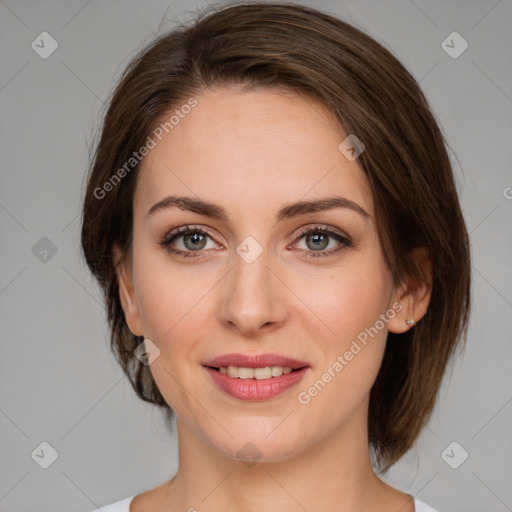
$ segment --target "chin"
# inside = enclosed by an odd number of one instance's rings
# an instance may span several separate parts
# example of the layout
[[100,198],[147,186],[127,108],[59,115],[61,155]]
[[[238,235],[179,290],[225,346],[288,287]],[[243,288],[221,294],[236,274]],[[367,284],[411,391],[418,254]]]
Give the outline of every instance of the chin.
[[288,440],[287,441],[277,438],[271,441],[263,439],[248,439],[244,441],[236,440],[231,443],[227,443],[228,446],[217,446],[218,449],[226,456],[244,463],[249,467],[256,463],[271,463],[285,461],[300,453],[301,449],[301,443]]
[[[284,424],[278,425],[284,419],[273,417],[257,418],[255,423],[255,417],[241,419],[235,423],[233,421],[228,429],[232,436],[218,436],[218,432],[204,433],[214,447],[224,455],[232,459],[248,462],[248,466],[253,462],[277,462],[286,460],[300,453],[305,447],[305,437],[298,432],[297,426],[289,423],[285,428]],[[291,420],[290,416],[283,423]]]

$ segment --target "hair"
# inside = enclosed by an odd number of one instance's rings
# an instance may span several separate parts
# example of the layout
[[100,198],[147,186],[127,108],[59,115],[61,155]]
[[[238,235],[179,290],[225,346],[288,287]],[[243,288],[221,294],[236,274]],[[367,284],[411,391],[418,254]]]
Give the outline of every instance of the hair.
[[170,112],[211,86],[241,86],[246,90],[273,89],[304,95],[322,102],[348,134],[355,134],[366,148],[357,159],[372,188],[377,229],[384,256],[396,284],[427,282],[411,252],[414,247],[426,246],[432,262],[431,298],[428,310],[415,327],[401,334],[389,333],[382,364],[370,393],[368,420],[369,443],[381,471],[385,471],[412,447],[424,424],[430,418],[448,362],[461,342],[466,343],[470,302],[470,252],[468,236],[443,135],[419,85],[402,64],[378,42],[350,24],[318,10],[296,4],[250,2],[204,11],[190,25],[180,25],[151,42],[127,66],[110,98],[99,138],[90,166],[83,208],[81,242],[87,265],[99,283],[105,298],[113,353],[140,398],[173,412],[162,396],[147,366],[134,357],[134,350],[144,339],[130,332],[122,308],[112,251],[115,243],[128,255],[132,241],[133,201],[140,161],[133,163],[133,154],[147,143],[148,137]]

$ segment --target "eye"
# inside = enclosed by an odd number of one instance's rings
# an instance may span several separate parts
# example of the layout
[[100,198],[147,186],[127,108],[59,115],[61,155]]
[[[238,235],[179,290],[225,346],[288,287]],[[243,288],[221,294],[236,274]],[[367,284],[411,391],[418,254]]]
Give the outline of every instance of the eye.
[[[217,246],[212,234],[206,230],[195,226],[184,226],[172,231],[163,238],[159,244],[169,252],[176,255],[186,257],[195,257],[200,256],[201,251],[205,249],[215,249]],[[351,247],[352,243],[350,239],[336,232],[320,226],[315,226],[307,230],[303,231],[299,234],[295,243],[303,237],[306,244],[306,249],[298,249],[304,253],[304,258],[328,257],[338,252],[347,247]],[[339,244],[327,251],[325,249],[330,247],[332,239]],[[208,237],[212,242],[214,247],[207,247]],[[178,247],[172,247],[177,240]]]
[[[298,241],[303,238],[306,245],[306,249],[299,249],[305,252],[304,256],[305,258],[326,257],[330,256],[338,252],[347,247],[351,247],[352,243],[349,238],[326,228],[319,226],[315,226],[312,228],[301,232],[298,237]],[[333,249],[327,251],[323,250],[332,245],[329,243],[333,240],[337,241],[338,245]]]
[[[203,229],[192,226],[183,226],[169,233],[160,241],[160,245],[171,253],[187,257],[195,257],[194,252],[199,252],[204,249],[215,248],[216,246],[212,236],[209,232]],[[213,247],[207,247],[208,237],[214,242]],[[179,241],[178,248],[172,247],[172,244],[177,240]]]

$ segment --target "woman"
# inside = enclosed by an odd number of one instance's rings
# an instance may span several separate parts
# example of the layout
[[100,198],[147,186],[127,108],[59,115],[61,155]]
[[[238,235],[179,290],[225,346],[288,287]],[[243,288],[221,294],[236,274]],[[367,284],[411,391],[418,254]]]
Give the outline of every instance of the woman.
[[470,267],[468,238],[443,138],[418,84],[396,59],[373,39],[341,20],[300,5],[247,3],[217,10],[156,40],[130,63],[111,99],[89,175],[83,213],[82,244],[88,265],[105,292],[113,351],[139,397],[176,415],[180,464],[175,476],[160,486],[102,508],[104,512],[301,510],[436,512],[429,505],[385,483],[376,473],[383,473],[410,449],[432,411],[447,363],[467,331],[470,290]]

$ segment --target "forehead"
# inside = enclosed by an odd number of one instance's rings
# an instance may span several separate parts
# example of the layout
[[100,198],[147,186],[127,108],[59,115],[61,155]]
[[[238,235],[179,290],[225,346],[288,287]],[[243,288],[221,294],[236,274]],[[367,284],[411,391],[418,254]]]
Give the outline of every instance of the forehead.
[[369,184],[357,161],[350,161],[339,151],[338,146],[348,135],[339,125],[327,108],[320,102],[288,92],[269,90],[257,90],[246,92],[220,87],[208,90],[195,97],[197,104],[188,114],[182,114],[178,122],[157,144],[144,159],[135,196],[135,208],[143,208],[147,211],[155,202],[170,194],[194,196],[216,203],[220,203],[235,216],[253,215],[268,211],[274,214],[283,204],[300,200],[311,200],[336,195],[343,196],[357,203],[373,216],[373,203]]

